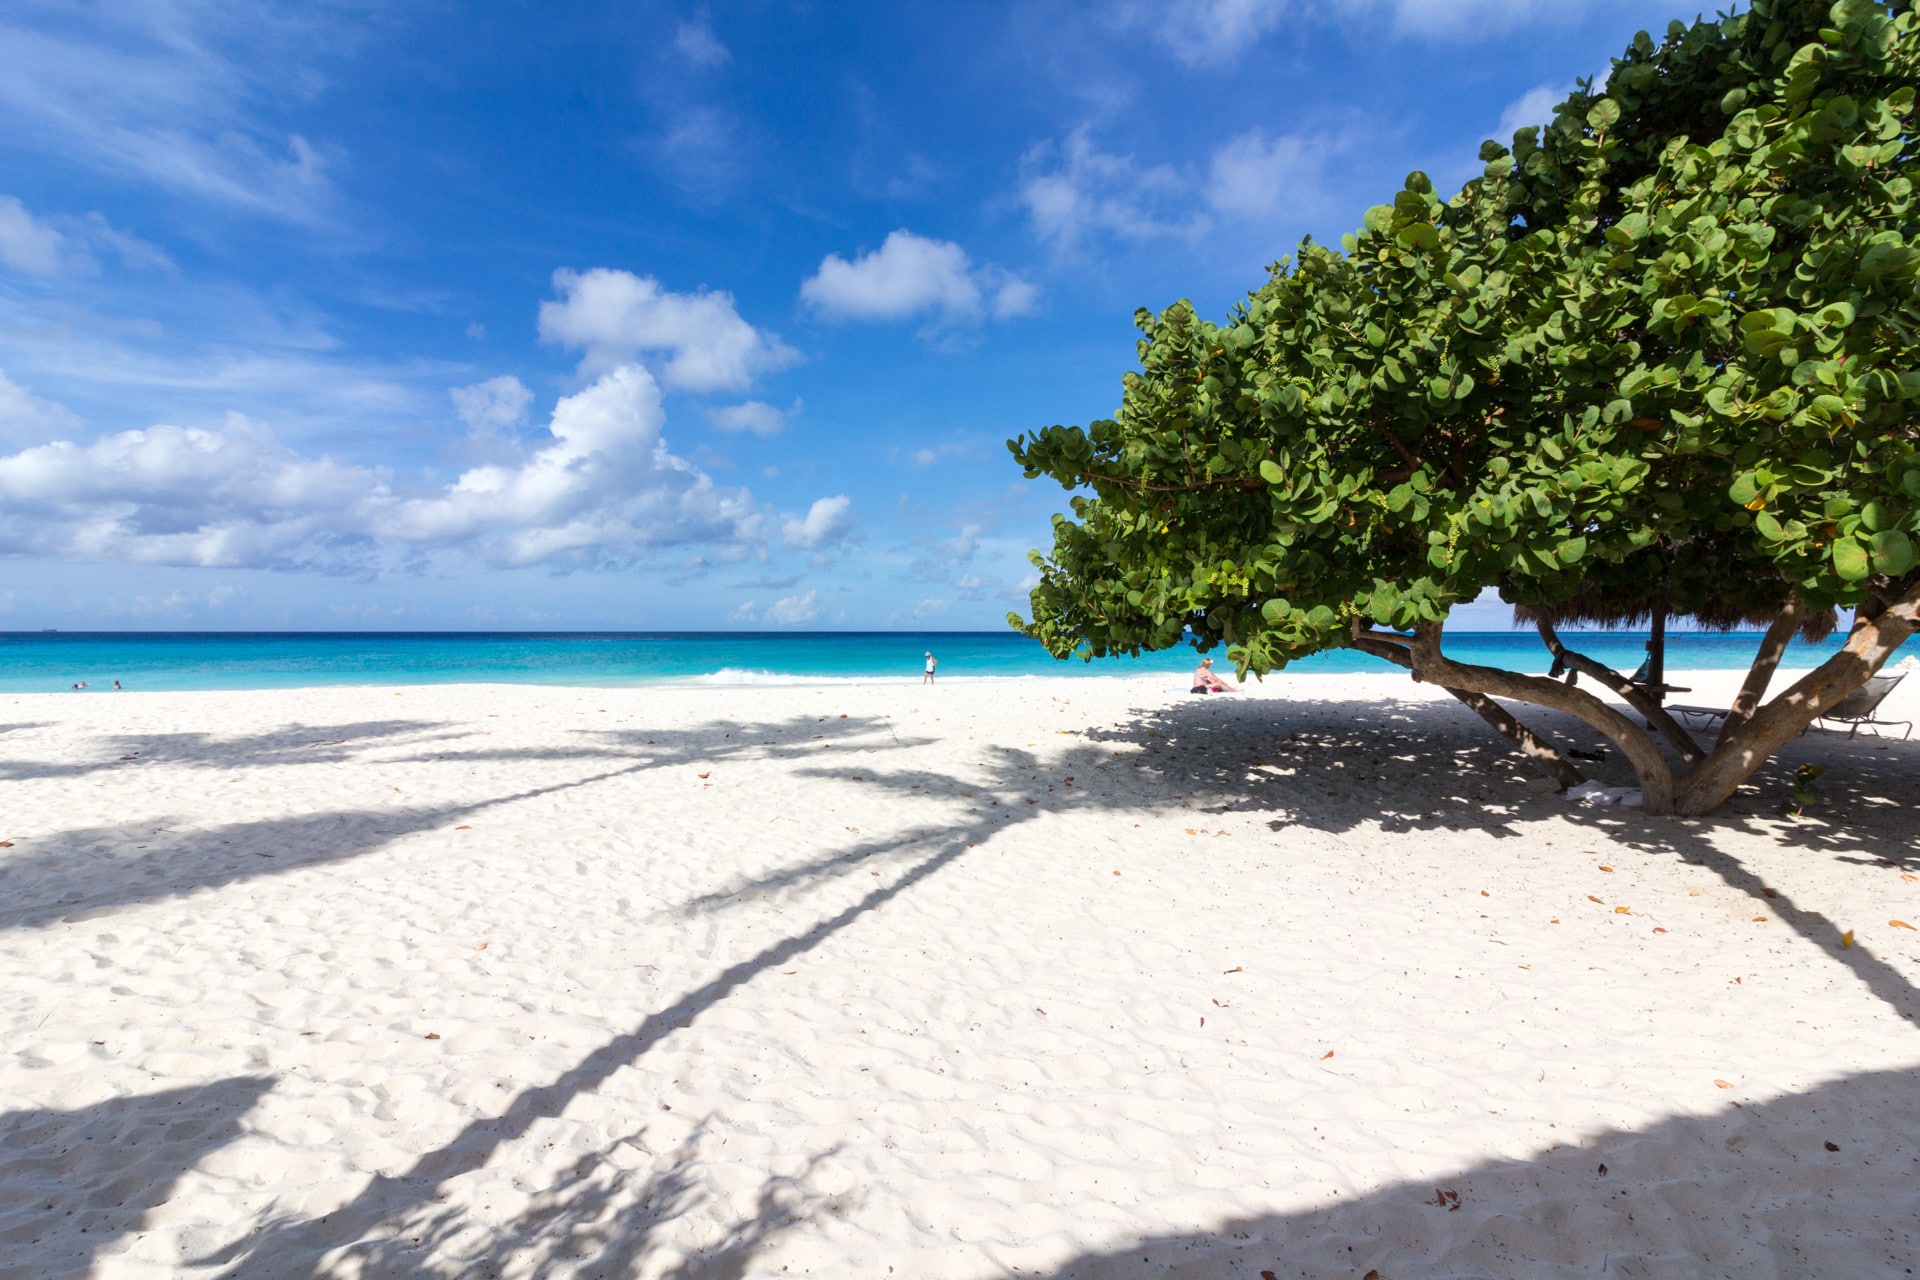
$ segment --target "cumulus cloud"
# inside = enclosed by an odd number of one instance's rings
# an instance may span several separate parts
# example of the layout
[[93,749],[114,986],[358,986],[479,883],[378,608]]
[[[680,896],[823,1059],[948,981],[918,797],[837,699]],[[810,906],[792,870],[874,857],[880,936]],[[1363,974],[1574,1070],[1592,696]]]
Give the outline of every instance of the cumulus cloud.
[[475,384],[450,389],[449,394],[457,416],[475,436],[481,437],[504,433],[524,421],[534,395],[516,376],[498,376]]
[[731,294],[717,291],[671,292],[656,280],[615,269],[597,268],[582,272],[563,269],[554,274],[554,288],[561,297],[541,303],[538,330],[543,341],[583,351],[582,372],[591,375],[657,352],[666,358],[659,368],[660,381],[668,387],[693,391],[742,390],[759,375],[791,366],[800,357],[774,335],[757,329],[738,314]]
[[728,432],[749,432],[762,436],[771,436],[783,430],[789,413],[798,413],[803,403],[797,399],[791,408],[785,411],[761,401],[748,401],[740,404],[709,409],[707,417],[716,429]]
[[1161,12],[1155,35],[1180,61],[1195,66],[1214,66],[1232,63],[1270,33],[1295,6],[1287,0],[1177,0],[1158,6]]
[[996,318],[1008,318],[1029,312],[1038,296],[1034,286],[994,266],[975,270],[967,253],[958,243],[921,237],[903,228],[891,232],[879,248],[849,260],[834,254],[827,255],[814,275],[801,284],[801,298],[823,317],[840,320],[879,321],[929,315],[948,322],[974,321],[990,310]]
[[787,520],[782,527],[782,536],[789,545],[804,549],[820,549],[843,537],[849,527],[850,499],[844,494],[816,500],[803,518]]
[[1565,20],[1587,7],[1587,0],[1393,0],[1392,8],[1396,27],[1405,34],[1450,39],[1468,39],[1508,30],[1527,22],[1548,19]]
[[60,268],[65,249],[65,238],[54,227],[36,218],[13,196],[0,196],[0,263],[20,272],[43,275],[56,273]]
[[812,621],[818,616],[815,591],[810,590],[806,594],[780,598],[767,608],[764,615],[764,621],[775,626],[800,626]]
[[1019,196],[1035,233],[1057,251],[1073,252],[1094,236],[1137,241],[1168,235],[1199,234],[1207,225],[1187,208],[1191,198],[1190,185],[1171,165],[1139,165],[1133,158],[1100,151],[1083,125],[1061,142],[1038,143],[1022,157]]
[[688,65],[702,69],[711,69],[725,64],[731,57],[730,52],[714,33],[704,14],[696,20],[679,22],[673,43],[675,51]]
[[1318,202],[1323,166],[1330,145],[1324,140],[1289,134],[1270,138],[1257,128],[1237,136],[1222,144],[1211,157],[1206,195],[1210,207],[1225,215],[1251,220],[1270,219],[1287,207]]
[[1504,145],[1510,145],[1514,133],[1520,128],[1545,125],[1552,119],[1554,108],[1569,96],[1570,89],[1540,84],[1508,105],[1502,114],[1494,137]]
[[724,489],[664,446],[659,388],[644,367],[617,367],[577,394],[560,399],[548,425],[549,441],[516,466],[475,466],[444,487],[420,493],[399,492],[386,471],[301,455],[277,442],[266,428],[235,415],[219,430],[164,425],[109,435],[84,446],[61,440],[0,457],[0,552],[152,564],[368,570],[390,558],[443,550],[466,552],[494,565],[586,568],[630,563],[656,548],[703,543],[735,548],[759,536],[761,518],[745,491]]
[[48,434],[70,430],[79,425],[78,417],[63,406],[37,397],[8,378],[4,371],[0,371],[0,444],[9,445],[47,439]]

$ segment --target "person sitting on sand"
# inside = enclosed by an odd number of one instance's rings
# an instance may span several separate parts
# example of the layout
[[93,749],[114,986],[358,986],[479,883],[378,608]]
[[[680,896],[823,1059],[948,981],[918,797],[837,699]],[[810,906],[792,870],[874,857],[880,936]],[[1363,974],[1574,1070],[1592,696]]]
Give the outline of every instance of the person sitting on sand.
[[1228,693],[1238,692],[1234,688],[1219,678],[1212,670],[1212,658],[1203,658],[1193,677],[1193,685],[1190,692],[1200,694],[1207,694],[1215,692]]

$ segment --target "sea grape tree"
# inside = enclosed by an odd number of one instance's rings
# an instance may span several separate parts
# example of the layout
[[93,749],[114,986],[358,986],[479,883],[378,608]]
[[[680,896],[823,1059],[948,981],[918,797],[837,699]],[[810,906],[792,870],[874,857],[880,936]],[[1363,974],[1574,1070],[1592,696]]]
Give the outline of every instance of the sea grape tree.
[[[1637,36],[1602,85],[1584,84],[1545,127],[1481,149],[1486,172],[1447,200],[1418,172],[1336,249],[1307,242],[1221,324],[1183,302],[1135,317],[1145,336],[1112,420],[1046,428],[1008,442],[1023,469],[1076,491],[1031,595],[1031,619],[1009,618],[1059,656],[1222,644],[1243,674],[1344,645],[1386,657],[1459,695],[1569,782],[1579,771],[1490,698],[1526,701],[1578,715],[1620,746],[1655,812],[1707,813],[1807,723],[1865,682],[1920,623],[1920,213],[1914,194],[1913,94],[1920,77],[1920,21],[1908,0],[1755,0],[1747,12]],[[1768,635],[1716,742],[1696,742],[1646,691],[1563,646],[1555,618],[1640,616],[1657,611],[1716,625],[1762,621]],[[1490,588],[1534,619],[1561,662],[1626,698],[1638,717],[1569,682],[1454,661],[1443,645],[1448,610]],[[1848,608],[1854,621],[1840,653],[1763,705],[1787,638],[1822,634]]]

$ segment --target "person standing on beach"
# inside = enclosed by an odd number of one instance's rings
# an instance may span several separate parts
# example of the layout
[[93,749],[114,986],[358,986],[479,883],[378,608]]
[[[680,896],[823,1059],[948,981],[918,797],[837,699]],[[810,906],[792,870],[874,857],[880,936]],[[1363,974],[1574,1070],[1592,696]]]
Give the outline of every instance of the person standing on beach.
[[925,665],[923,679],[923,685],[934,684],[937,665],[937,660],[929,650],[925,655]]

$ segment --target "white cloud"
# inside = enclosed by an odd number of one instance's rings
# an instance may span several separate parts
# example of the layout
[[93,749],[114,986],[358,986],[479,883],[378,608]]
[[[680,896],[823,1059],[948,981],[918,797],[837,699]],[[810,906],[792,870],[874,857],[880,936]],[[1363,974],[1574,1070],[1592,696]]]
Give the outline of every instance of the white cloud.
[[1290,134],[1269,138],[1257,128],[1222,143],[1211,157],[1206,197],[1211,207],[1225,215],[1251,220],[1269,219],[1289,207],[1297,209],[1318,201],[1328,142]]
[[928,315],[949,323],[974,321],[990,309],[995,318],[1009,318],[1030,312],[1038,295],[1034,286],[995,266],[975,270],[966,251],[957,243],[918,236],[903,228],[890,233],[880,247],[850,261],[835,254],[827,255],[814,275],[802,283],[801,296],[819,315],[836,320],[881,321]]
[[1132,157],[1100,152],[1084,126],[1073,131],[1063,143],[1042,143],[1028,150],[1022,160],[1023,175],[1019,195],[1036,234],[1059,252],[1073,252],[1095,235],[1135,241],[1170,235],[1193,235],[1206,230],[1207,222],[1183,208],[1190,198],[1190,185],[1170,165],[1140,166]]
[[1395,26],[1403,34],[1454,39],[1476,38],[1504,31],[1533,20],[1569,18],[1588,6],[1586,0],[1393,0]]
[[813,621],[818,615],[815,591],[810,590],[803,595],[783,597],[767,608],[764,617],[767,623],[780,626],[798,626]]
[[1502,113],[1494,138],[1503,145],[1511,145],[1513,135],[1518,129],[1529,126],[1542,126],[1551,121],[1555,107],[1569,96],[1571,89],[1540,84],[1508,105]]
[[755,603],[747,600],[738,606],[727,614],[729,621],[744,623],[752,623],[758,620],[758,609]]
[[790,410],[785,411],[761,401],[749,401],[736,405],[715,408],[708,411],[708,417],[716,429],[729,432],[750,432],[757,435],[770,436],[778,433],[784,428],[788,414],[799,411],[803,403],[797,399]]
[[725,64],[731,57],[730,51],[715,35],[707,19],[703,16],[693,21],[684,21],[678,24],[674,40],[675,52],[688,64],[696,68],[709,69]]
[[497,434],[519,425],[524,420],[534,395],[518,378],[509,375],[495,377],[475,384],[450,389],[449,394],[457,416],[476,437]]
[[322,222],[333,199],[324,151],[304,137],[261,126],[262,106],[311,95],[323,82],[315,64],[351,53],[371,25],[325,6],[242,6],[179,0],[175,3],[107,5],[63,12],[61,22],[0,24],[0,124],[15,138],[74,163],[228,206],[297,222]]
[[66,240],[57,229],[30,214],[16,197],[0,195],[0,263],[24,273],[45,275],[57,272],[61,268]]
[[517,465],[472,467],[451,484],[415,496],[397,492],[387,471],[307,456],[280,445],[264,427],[235,415],[219,430],[164,425],[107,436],[85,446],[62,441],[0,457],[0,552],[148,564],[371,569],[392,559],[436,551],[467,552],[493,565],[586,568],[631,562],[655,548],[703,543],[736,549],[760,536],[761,518],[746,491],[717,488],[706,475],[665,448],[659,390],[645,368],[624,365],[556,405],[548,427],[551,440]]
[[1155,34],[1180,61],[1196,66],[1228,65],[1250,50],[1294,8],[1287,0],[1174,0],[1158,7],[1163,11]]
[[79,425],[79,418],[63,406],[36,397],[9,379],[4,371],[0,371],[0,444],[17,444],[46,439],[52,433],[71,430]]
[[787,520],[782,527],[782,536],[789,545],[805,549],[819,549],[839,539],[848,530],[851,501],[845,494],[815,500],[804,518]]
[[661,382],[670,387],[694,391],[737,390],[747,387],[756,376],[791,366],[800,357],[774,335],[757,329],[738,315],[731,294],[715,291],[676,293],[663,289],[657,280],[614,269],[596,268],[581,273],[565,269],[555,272],[554,285],[561,298],[541,303],[538,329],[543,340],[583,351],[582,373],[595,374],[649,353],[664,353],[667,358],[659,370]]

